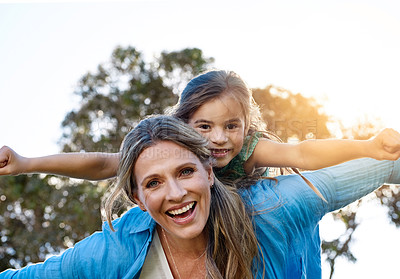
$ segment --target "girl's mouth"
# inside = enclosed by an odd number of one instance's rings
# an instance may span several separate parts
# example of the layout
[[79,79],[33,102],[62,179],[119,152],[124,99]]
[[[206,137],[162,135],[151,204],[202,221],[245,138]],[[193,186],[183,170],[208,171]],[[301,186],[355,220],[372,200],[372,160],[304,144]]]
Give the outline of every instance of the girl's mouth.
[[229,153],[230,149],[210,149],[211,153],[212,156],[216,158],[219,158],[224,157]]
[[191,216],[195,208],[197,203],[196,202],[192,202],[183,207],[178,209],[172,210],[167,211],[166,214],[176,220],[183,220]]

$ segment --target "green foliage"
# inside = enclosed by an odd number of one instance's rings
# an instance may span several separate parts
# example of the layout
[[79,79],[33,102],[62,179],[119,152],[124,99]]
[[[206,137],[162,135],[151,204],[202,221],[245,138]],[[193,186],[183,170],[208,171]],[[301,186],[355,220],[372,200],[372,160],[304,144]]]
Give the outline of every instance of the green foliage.
[[43,261],[47,255],[57,253],[69,247],[92,232],[101,228],[99,215],[100,211],[100,202],[104,188],[100,187],[94,187],[92,183],[85,181],[78,184],[67,180],[49,176],[31,175],[33,176],[18,176],[0,177],[0,212],[2,212],[0,219],[0,270],[12,267],[19,267],[31,262]]
[[299,94],[295,94],[285,89],[270,85],[263,89],[253,89],[253,95],[256,101],[260,105],[262,112],[262,116],[268,126],[268,129],[276,134],[285,142],[292,139],[302,140],[316,138],[328,138],[332,136],[327,127],[329,116],[324,113],[321,106],[312,98],[307,98]]
[[96,73],[88,73],[82,77],[75,93],[81,98],[81,106],[75,111],[71,111],[65,118],[62,124],[64,128],[64,134],[62,140],[64,152],[94,151],[114,152],[118,150],[123,138],[140,118],[153,114],[162,114],[164,110],[177,103],[177,89],[185,85],[193,76],[206,69],[213,62],[213,58],[204,58],[201,49],[186,49],[176,52],[164,52],[152,62],[146,62],[142,54],[133,47],[122,48],[118,46],[112,54],[111,61],[104,65],[99,65]]

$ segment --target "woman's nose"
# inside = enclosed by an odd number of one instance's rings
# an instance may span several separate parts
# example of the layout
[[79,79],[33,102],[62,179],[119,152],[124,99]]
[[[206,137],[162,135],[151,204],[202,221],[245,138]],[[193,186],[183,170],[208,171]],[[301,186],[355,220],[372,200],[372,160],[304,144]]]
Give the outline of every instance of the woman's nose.
[[169,200],[177,201],[181,201],[183,198],[187,193],[186,189],[181,184],[174,180],[173,180],[168,183],[169,185],[168,189],[167,198]]
[[228,138],[223,130],[224,129],[214,129],[211,133],[210,137],[210,141],[214,143],[215,144],[221,145],[226,143],[228,140]]

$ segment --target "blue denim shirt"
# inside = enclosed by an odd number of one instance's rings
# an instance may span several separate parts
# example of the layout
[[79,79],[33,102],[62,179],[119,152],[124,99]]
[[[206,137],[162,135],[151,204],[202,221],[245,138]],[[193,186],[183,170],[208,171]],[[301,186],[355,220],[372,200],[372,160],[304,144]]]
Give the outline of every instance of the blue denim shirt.
[[[280,176],[278,185],[272,180],[262,180],[249,188],[240,190],[243,199],[256,213],[254,218],[255,230],[260,246],[260,257],[254,261],[254,278],[321,278],[321,244],[318,223],[326,213],[340,208],[366,195],[385,183],[400,183],[400,161],[377,161],[370,159],[361,159],[336,166],[304,174],[323,194],[328,203],[319,198],[298,175]],[[28,266],[20,270],[8,270],[0,274],[0,278],[47,278],[51,279],[64,278],[138,278],[150,245],[155,227],[155,222],[148,214],[135,207],[113,223],[117,232],[112,232],[106,223],[102,230],[81,241],[61,255],[50,258],[43,263]]]
[[296,175],[282,176],[278,177],[279,182],[276,186],[273,181],[264,180],[245,190],[241,190],[243,198],[249,205],[250,201],[256,213],[254,220],[257,237],[259,241],[262,261],[255,261],[256,278],[262,278],[263,270],[266,278],[321,278],[321,242],[319,232],[319,222],[327,213],[341,208],[367,195],[385,183],[400,184],[400,161],[378,161],[371,159],[360,159],[317,171],[303,173],[320,191],[328,202],[326,203],[316,195],[300,176]]
[[113,225],[116,232],[112,231],[106,222],[104,224],[101,232],[97,232],[79,242],[72,248],[68,249],[59,256],[55,256],[48,259],[43,263],[30,265],[18,271],[9,270],[0,274],[0,278],[46,278],[50,279],[67,278],[107,278],[111,279],[120,278],[139,278],[140,271],[143,264],[152,239],[152,235],[156,224],[149,214],[141,211],[137,206],[129,211],[120,218],[114,221]]

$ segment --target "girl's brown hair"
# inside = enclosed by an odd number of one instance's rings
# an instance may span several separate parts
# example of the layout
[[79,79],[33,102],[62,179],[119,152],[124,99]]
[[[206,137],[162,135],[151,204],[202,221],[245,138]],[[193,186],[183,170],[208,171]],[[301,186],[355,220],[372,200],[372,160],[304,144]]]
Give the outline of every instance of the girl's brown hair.
[[266,131],[266,126],[263,120],[262,121],[260,110],[252,95],[251,91],[247,85],[239,75],[232,71],[218,70],[212,70],[203,73],[192,79],[185,88],[181,94],[178,103],[173,108],[171,112],[172,114],[187,123],[195,111],[196,111],[204,104],[209,101],[222,96],[222,94],[228,94],[240,104],[244,118],[245,118],[246,126],[250,133],[259,130]]

